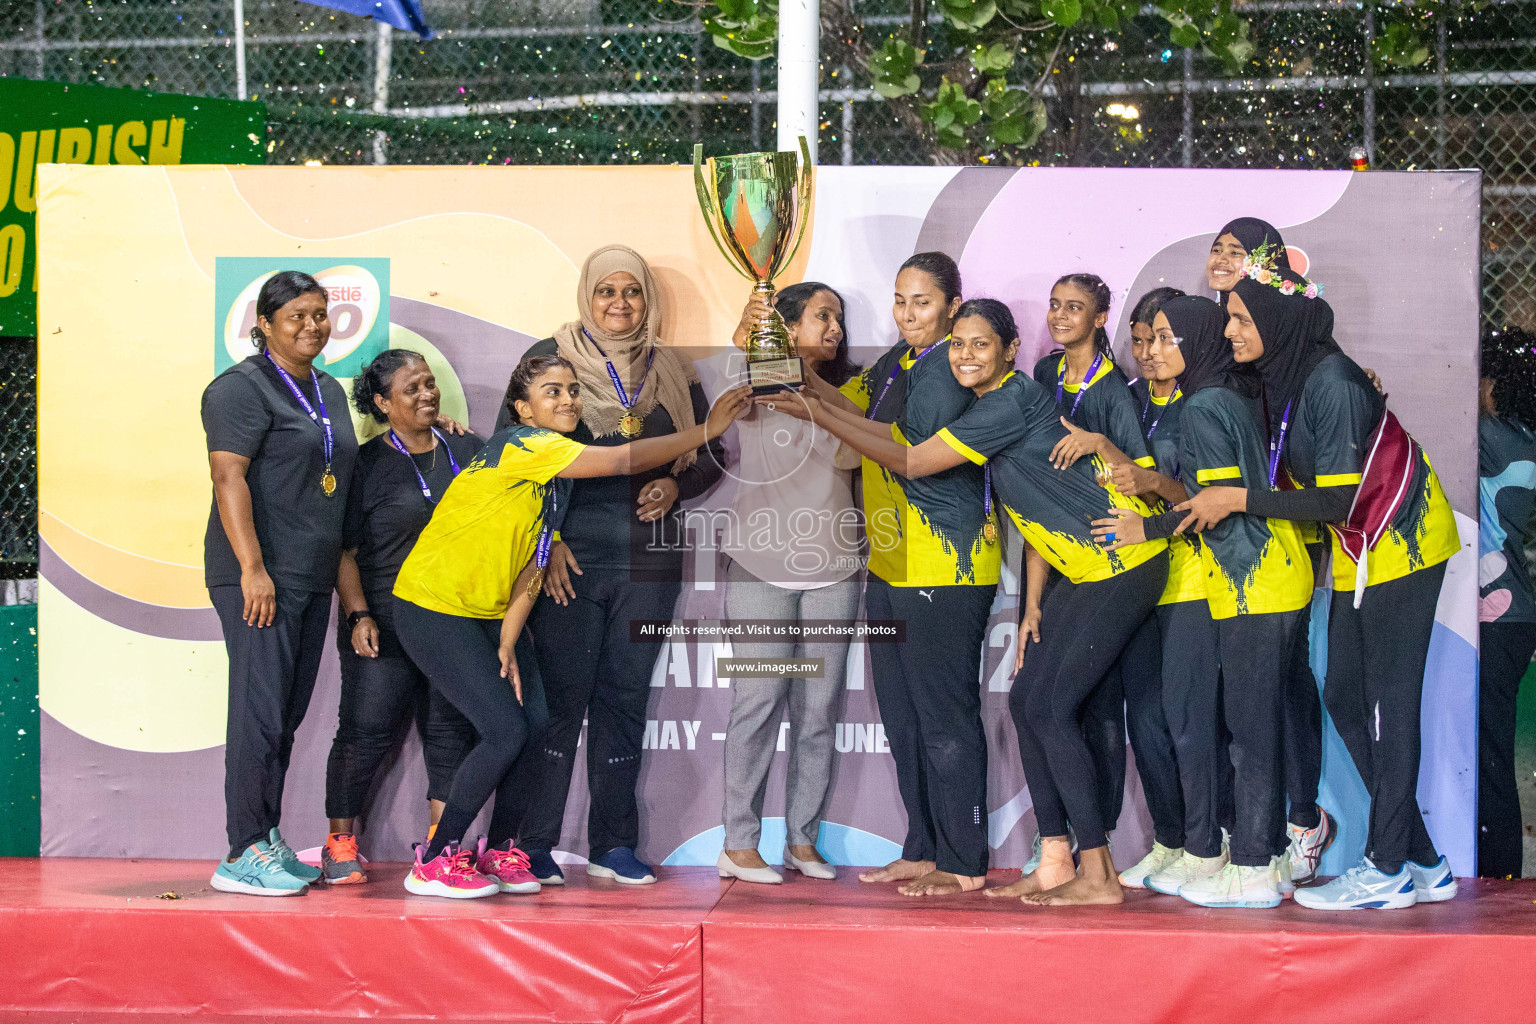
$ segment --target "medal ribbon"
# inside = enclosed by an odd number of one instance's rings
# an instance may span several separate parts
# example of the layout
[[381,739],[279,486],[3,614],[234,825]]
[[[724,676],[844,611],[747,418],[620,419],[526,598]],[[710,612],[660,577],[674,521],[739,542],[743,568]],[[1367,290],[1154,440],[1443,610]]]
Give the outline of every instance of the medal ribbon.
[[[1175,390],[1162,407],[1157,417],[1146,431],[1146,439],[1150,441],[1168,408],[1181,397],[1181,389],[1176,385]],[[1149,380],[1148,397],[1144,407],[1141,420],[1144,425],[1152,404],[1151,385]]]
[[638,401],[651,368],[657,347],[653,344],[648,355],[642,380],[633,399],[629,397],[616,368],[584,326],[582,332],[604,358],[607,369],[621,407],[628,413]]
[[992,491],[990,467],[990,461],[984,465],[984,522],[990,524],[992,513]]
[[552,544],[552,523],[558,512],[558,494],[553,481],[549,485],[550,506],[549,511],[544,518],[544,524],[536,547],[535,560],[536,567],[541,573],[548,566]]
[[[1104,360],[1104,354],[1100,350],[1079,387],[1067,417],[1074,418],[1079,405],[1101,367]],[[1056,402],[1061,403],[1065,385],[1066,365],[1066,359],[1064,354],[1059,365],[1056,389]]]
[[[393,447],[407,457],[416,475],[421,491],[428,502],[435,505],[438,501],[433,499],[429,486],[411,454],[391,428],[388,432],[388,438]],[[460,468],[456,461],[446,440],[434,426],[432,433],[437,438],[447,455],[451,469],[452,477],[456,477],[460,472]]]
[[271,355],[268,350],[266,356],[308,416],[321,427],[326,475],[331,475],[334,446],[333,430],[324,401],[316,371],[311,366],[311,375],[319,408],[318,413],[292,377]]
[[[889,388],[893,383],[902,368],[900,358],[898,358],[895,365],[888,376],[874,404],[867,414],[867,419],[873,419]],[[912,368],[942,343],[942,342],[931,345],[922,351],[912,362]]]
[[1271,440],[1270,447],[1270,458],[1268,476],[1268,481],[1271,488],[1275,487],[1283,447],[1288,428],[1292,403],[1288,402],[1282,414],[1282,418],[1277,438]]

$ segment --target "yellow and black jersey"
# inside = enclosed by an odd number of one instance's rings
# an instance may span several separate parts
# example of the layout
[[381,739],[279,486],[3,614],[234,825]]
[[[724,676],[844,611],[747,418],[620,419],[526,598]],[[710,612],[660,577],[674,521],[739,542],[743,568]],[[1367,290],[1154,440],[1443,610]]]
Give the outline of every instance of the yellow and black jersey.
[[[1144,468],[1153,468],[1154,460],[1138,422],[1137,409],[1125,376],[1109,358],[1105,357],[1091,379],[1080,384],[1061,383],[1059,397],[1057,391],[1065,365],[1066,354],[1058,352],[1043,357],[1034,368],[1033,377],[1054,399],[1059,413],[1081,429],[1103,435],[1124,454]],[[1094,456],[1101,469],[1103,462]]]
[[569,501],[571,481],[556,476],[573,462],[586,447],[561,434],[538,427],[515,425],[497,432],[448,487],[400,570],[393,595],[435,612],[474,618],[501,618],[506,612],[516,578],[533,556],[545,525],[557,531]]
[[[986,513],[982,469],[968,464],[910,481],[865,458],[862,465],[863,497],[870,550],[869,572],[892,586],[997,585],[1000,571],[1000,544],[985,540]],[[861,408],[870,420],[890,424],[893,440],[914,447],[962,415],[975,401],[974,393],[957,383],[949,366],[945,341],[917,353],[903,341],[842,386],[841,392]]]
[[[1359,366],[1342,352],[1323,358],[1307,378],[1286,433],[1283,456],[1291,478],[1302,488],[1359,485],[1370,440],[1386,404]],[[1449,559],[1460,547],[1453,511],[1426,454],[1413,475],[1410,494],[1367,560],[1367,585],[1390,581]],[[1337,590],[1353,591],[1357,566],[1334,538],[1332,547],[1334,585]]]
[[[1174,480],[1180,479],[1179,444],[1184,403],[1182,393],[1177,390],[1170,396],[1160,398],[1152,394],[1147,381],[1133,382],[1130,389],[1135,407],[1139,410],[1139,428],[1144,435],[1158,472]],[[1200,555],[1198,534],[1179,534],[1168,538],[1169,570],[1167,583],[1159,604],[1172,604],[1195,600],[1206,600],[1205,573]],[[1167,503],[1158,498],[1153,511],[1167,511]]]
[[978,398],[966,414],[938,432],[940,438],[974,464],[990,464],[992,483],[997,496],[1031,546],[1074,584],[1106,579],[1161,555],[1167,544],[1159,539],[1108,553],[1093,539],[1091,521],[1106,517],[1111,506],[1132,509],[1145,516],[1149,512],[1145,503],[1102,486],[1090,461],[1082,458],[1064,470],[1057,470],[1048,456],[1066,432],[1051,394],[1030,378],[1015,372],[1006,376],[999,387]]
[[[1314,579],[1308,554],[1295,523],[1236,512],[1201,535],[1201,557],[1205,572],[1206,596],[1213,619],[1297,610],[1311,602]],[[1183,483],[1192,494],[1208,486],[1231,486],[1268,491],[1268,465],[1257,422],[1246,401],[1225,387],[1206,387],[1183,401],[1179,458]]]

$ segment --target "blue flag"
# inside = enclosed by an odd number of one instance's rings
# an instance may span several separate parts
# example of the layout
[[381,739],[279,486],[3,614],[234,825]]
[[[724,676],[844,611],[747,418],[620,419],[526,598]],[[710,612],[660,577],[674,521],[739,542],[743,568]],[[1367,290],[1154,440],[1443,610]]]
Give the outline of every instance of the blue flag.
[[307,2],[382,21],[400,29],[417,33],[424,40],[433,39],[434,33],[426,23],[420,0],[307,0]]

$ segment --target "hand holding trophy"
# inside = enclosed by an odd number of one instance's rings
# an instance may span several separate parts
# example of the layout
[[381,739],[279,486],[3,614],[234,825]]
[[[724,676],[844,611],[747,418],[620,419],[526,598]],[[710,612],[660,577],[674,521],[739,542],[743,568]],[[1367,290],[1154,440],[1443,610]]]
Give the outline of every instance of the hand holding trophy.
[[[700,206],[711,234],[723,255],[745,277],[754,282],[753,293],[772,305],[774,292],[773,279],[781,273],[796,253],[809,220],[813,188],[813,171],[806,139],[800,138],[800,155],[790,152],[756,153],[704,159],[702,144],[694,147],[695,178]],[[749,382],[755,395],[797,389],[804,381],[803,368],[782,318],[773,310],[755,321],[748,333],[746,354]]]

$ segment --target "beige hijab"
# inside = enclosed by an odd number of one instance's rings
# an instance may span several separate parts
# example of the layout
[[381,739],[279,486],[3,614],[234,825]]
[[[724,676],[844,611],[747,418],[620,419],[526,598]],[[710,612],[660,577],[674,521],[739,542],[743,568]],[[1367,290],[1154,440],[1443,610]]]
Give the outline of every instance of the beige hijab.
[[[660,294],[650,267],[638,253],[622,245],[606,245],[592,252],[585,262],[578,285],[577,302],[580,319],[564,324],[554,333],[559,355],[571,362],[582,387],[583,419],[595,438],[616,434],[624,411],[606,366],[610,360],[631,399],[637,397],[632,411],[644,419],[659,401],[680,432],[696,425],[689,386],[699,380],[692,361],[666,345],[661,336]],[[644,320],[636,329],[622,336],[603,331],[590,312],[596,287],[609,275],[626,271],[639,282],[647,305]],[[696,451],[689,451],[672,465],[672,474],[680,473],[696,460]]]

